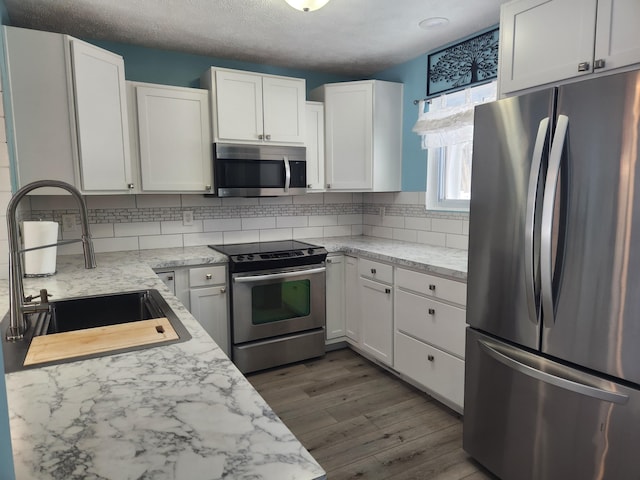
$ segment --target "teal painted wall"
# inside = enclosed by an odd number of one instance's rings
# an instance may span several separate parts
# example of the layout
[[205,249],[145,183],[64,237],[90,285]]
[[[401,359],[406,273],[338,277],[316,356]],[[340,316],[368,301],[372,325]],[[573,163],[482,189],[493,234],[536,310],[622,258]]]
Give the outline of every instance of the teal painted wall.
[[[9,423],[7,399],[2,350],[2,342],[0,342],[0,480],[14,480],[15,478]],[[4,0],[0,0],[0,22],[4,25],[10,24]],[[4,60],[4,56],[0,59],[1,69],[5,70]],[[0,50],[4,52],[4,46],[0,40]]]
[[262,73],[305,78],[307,82],[307,91],[325,83],[338,82],[352,79],[346,77],[322,73],[245,62],[157,49],[119,43],[87,39],[86,41],[105,49],[121,55],[125,61],[125,75],[127,80],[190,87],[199,87],[199,81],[200,75],[212,66],[250,71]]

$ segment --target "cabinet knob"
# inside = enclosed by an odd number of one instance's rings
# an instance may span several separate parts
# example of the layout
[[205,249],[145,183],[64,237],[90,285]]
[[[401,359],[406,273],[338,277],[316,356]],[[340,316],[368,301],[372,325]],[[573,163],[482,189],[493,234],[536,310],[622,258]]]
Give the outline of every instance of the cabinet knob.
[[210,191],[212,187],[211,185],[205,185],[205,190]]
[[312,188],[312,184],[307,184],[307,188],[310,189]]
[[135,187],[136,186],[132,183],[130,183],[127,185],[128,189],[134,189]]
[[391,289],[389,288],[385,288],[385,292],[386,294],[390,294],[391,293]]
[[589,62],[582,62],[578,64],[578,71],[581,72],[588,71],[590,66]]
[[266,136],[265,134],[265,139],[267,140],[271,140],[271,136],[272,135],[268,134]]
[[330,183],[329,185],[328,183],[326,186],[327,189],[330,189],[331,187]]
[[431,315],[435,315],[435,309],[431,308],[428,309],[428,314]]
[[261,140],[265,137],[264,136],[263,134],[258,134],[258,139]]
[[594,70],[597,69],[601,69],[605,67],[605,60],[603,59],[597,59],[596,61],[595,59],[593,66]]
[[430,291],[435,291],[436,289],[436,285],[434,284],[429,284],[429,287],[428,287]]
[[429,354],[427,357],[428,361],[433,362],[435,358],[434,357],[433,355]]
[[331,264],[332,262],[332,260],[330,259],[326,259],[326,263],[327,263]]
[[375,268],[371,268],[371,270],[370,268],[371,274],[375,275],[376,274],[376,270]]
[[226,287],[221,287],[220,289],[220,293],[224,294],[225,292],[226,294],[226,289],[227,291]]
[[208,273],[205,275],[205,279],[207,280],[211,280],[212,278],[212,274]]

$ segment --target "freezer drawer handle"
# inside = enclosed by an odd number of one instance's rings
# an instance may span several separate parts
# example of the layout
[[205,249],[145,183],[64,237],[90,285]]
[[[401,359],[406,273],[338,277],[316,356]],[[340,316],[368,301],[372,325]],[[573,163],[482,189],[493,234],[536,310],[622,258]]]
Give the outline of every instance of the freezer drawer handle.
[[482,340],[477,341],[482,350],[497,361],[510,368],[535,379],[576,393],[612,403],[621,404],[626,404],[628,400],[627,395],[605,390],[547,373],[525,364],[512,358],[505,353],[496,350],[486,342]]
[[430,284],[429,286],[429,290],[431,291],[435,291],[436,289],[436,285],[434,284]]

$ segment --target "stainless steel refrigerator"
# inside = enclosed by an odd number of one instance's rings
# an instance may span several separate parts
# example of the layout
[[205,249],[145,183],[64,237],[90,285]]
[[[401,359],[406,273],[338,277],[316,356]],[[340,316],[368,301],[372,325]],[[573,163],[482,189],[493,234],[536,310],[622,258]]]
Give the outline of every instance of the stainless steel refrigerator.
[[640,73],[633,72],[597,78],[476,107],[470,215],[464,424],[463,449],[503,480],[545,479],[640,479]]

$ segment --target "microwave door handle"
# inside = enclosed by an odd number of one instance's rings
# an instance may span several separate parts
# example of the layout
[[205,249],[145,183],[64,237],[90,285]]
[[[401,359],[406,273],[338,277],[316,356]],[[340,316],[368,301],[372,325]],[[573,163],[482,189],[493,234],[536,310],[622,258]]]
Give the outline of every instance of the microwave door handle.
[[288,193],[290,185],[291,177],[291,173],[289,161],[287,156],[283,156],[283,159],[285,171],[285,178],[284,191]]

